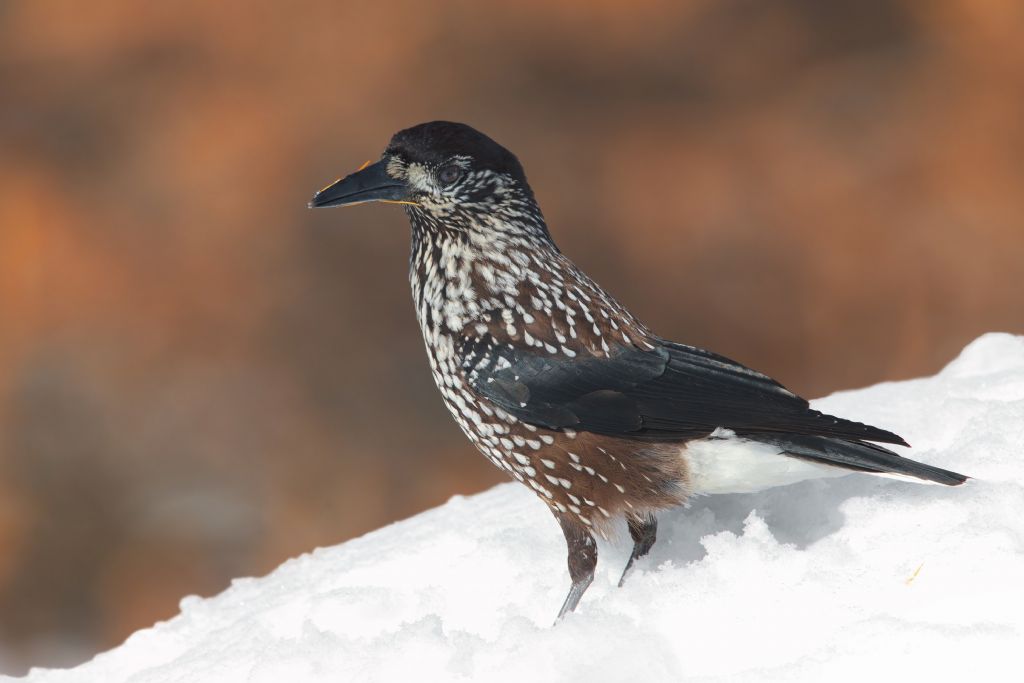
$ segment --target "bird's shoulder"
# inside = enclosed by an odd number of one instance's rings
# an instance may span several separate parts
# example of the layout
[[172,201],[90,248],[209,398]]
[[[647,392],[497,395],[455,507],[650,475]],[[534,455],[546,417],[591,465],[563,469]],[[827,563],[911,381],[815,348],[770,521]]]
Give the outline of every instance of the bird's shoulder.
[[[588,404],[586,410],[593,419],[600,393],[614,400],[637,382],[652,378],[663,372],[665,359],[655,352],[656,347],[647,340],[646,331],[629,321],[616,321],[613,325],[597,308],[574,316],[562,308],[552,305],[561,315],[546,311],[542,302],[530,310],[507,307],[486,311],[464,327],[455,344],[460,365],[468,383],[485,398],[525,422],[549,428],[585,428],[572,402],[582,397]],[[629,407],[622,406],[617,410],[608,411],[601,420],[602,425],[625,429],[635,425],[618,424],[616,419],[634,421]]]
[[[630,438],[682,440],[706,436],[721,426],[739,433],[805,433],[899,443],[899,438],[886,431],[812,411],[807,401],[766,375],[719,354],[661,338],[635,327],[614,338],[602,331],[586,342],[561,334],[553,339],[541,336],[542,330],[528,326],[521,330],[504,319],[492,319],[466,326],[459,344],[460,360],[468,381],[478,393],[521,420],[548,428],[581,430]],[[617,332],[627,326],[617,322]]]

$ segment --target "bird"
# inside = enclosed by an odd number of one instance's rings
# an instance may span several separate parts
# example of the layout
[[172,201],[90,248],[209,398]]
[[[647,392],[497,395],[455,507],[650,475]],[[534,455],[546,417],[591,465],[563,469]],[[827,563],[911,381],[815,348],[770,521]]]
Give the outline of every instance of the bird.
[[903,457],[881,444],[908,446],[905,440],[891,431],[823,413],[773,379],[719,354],[658,336],[562,253],[554,242],[519,158],[491,138],[465,124],[433,120],[396,132],[379,159],[317,191],[308,207],[321,208],[376,202],[402,204],[412,229],[409,279],[431,371],[444,403],[471,443],[496,466],[534,491],[552,512],[565,537],[571,586],[554,623],[574,611],[594,577],[598,557],[595,535],[607,535],[623,517],[634,545],[618,585],[657,541],[657,514],[705,494],[749,492],[809,479],[863,473],[952,486],[961,485],[969,477]]

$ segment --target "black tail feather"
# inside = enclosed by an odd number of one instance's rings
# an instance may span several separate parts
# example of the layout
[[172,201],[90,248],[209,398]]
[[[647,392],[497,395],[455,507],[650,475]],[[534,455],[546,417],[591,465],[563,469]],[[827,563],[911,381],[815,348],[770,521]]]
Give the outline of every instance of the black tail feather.
[[748,438],[778,446],[785,453],[799,458],[868,473],[887,473],[904,475],[949,486],[955,486],[963,483],[970,477],[905,458],[883,447],[872,443],[809,435],[784,435],[763,433],[744,435]]

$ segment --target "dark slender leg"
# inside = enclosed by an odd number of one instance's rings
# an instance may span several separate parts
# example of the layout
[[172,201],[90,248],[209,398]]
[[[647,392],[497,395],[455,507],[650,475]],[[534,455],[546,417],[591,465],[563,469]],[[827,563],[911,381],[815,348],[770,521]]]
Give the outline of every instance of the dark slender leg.
[[643,516],[627,516],[627,523],[630,534],[634,542],[633,550],[621,577],[618,586],[622,586],[628,573],[636,560],[647,554],[656,541],[657,521],[651,513]]
[[593,537],[589,530],[581,523],[566,516],[556,515],[566,539],[568,550],[568,568],[572,581],[572,585],[555,622],[574,610],[583,594],[592,582],[597,562],[597,548]]

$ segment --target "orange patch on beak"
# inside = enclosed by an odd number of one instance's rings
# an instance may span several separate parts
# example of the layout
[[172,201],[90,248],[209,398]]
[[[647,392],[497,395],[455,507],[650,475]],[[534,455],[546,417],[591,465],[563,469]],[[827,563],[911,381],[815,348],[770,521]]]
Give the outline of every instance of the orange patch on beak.
[[[321,193],[333,185],[339,182],[343,178],[339,177],[326,185],[318,191],[318,194]],[[358,168],[352,173],[357,173],[363,170],[369,166],[372,162],[372,160],[367,160]]]
[[342,178],[339,177],[333,181],[332,181],[326,185],[317,192],[317,194],[319,194],[323,192],[340,181]]

